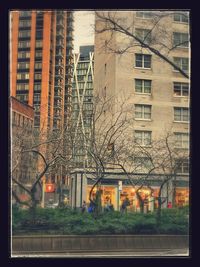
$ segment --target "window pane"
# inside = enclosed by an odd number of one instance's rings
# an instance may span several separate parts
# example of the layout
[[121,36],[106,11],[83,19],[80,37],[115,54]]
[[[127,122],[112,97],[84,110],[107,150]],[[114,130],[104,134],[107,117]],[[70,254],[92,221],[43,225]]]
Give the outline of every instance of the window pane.
[[188,85],[184,86],[182,88],[182,95],[184,96],[188,96],[189,94],[189,90]]
[[174,21],[180,21],[181,19],[180,18],[180,14],[174,14]]
[[144,106],[144,118],[146,119],[150,119],[151,117],[151,107],[149,106]]
[[188,121],[189,119],[188,109],[182,109],[182,113],[183,117],[182,115],[183,121]]
[[174,108],[174,120],[177,121],[181,121],[181,109],[179,108]]
[[136,143],[141,144],[142,144],[142,132],[136,131],[135,132],[135,139]]
[[136,67],[142,67],[142,55],[138,54],[136,54]]
[[177,46],[181,43],[180,38],[180,33],[173,33],[173,45],[176,46]]
[[147,68],[151,68],[151,56],[149,55],[144,55],[144,67]]
[[186,14],[182,14],[184,15],[181,15],[181,21],[187,23],[188,23],[189,19],[187,15]]
[[151,133],[149,132],[144,132],[144,145],[150,145],[151,143]]
[[184,47],[188,47],[189,43],[189,37],[187,33],[183,33],[185,34],[182,34],[182,46]]
[[136,79],[135,82],[135,91],[138,92],[142,93],[142,80]]
[[142,118],[142,105],[135,105],[135,117],[138,118]]
[[184,71],[188,71],[188,59],[186,58],[182,58],[182,68]]
[[149,80],[144,80],[144,93],[151,93],[151,81]]

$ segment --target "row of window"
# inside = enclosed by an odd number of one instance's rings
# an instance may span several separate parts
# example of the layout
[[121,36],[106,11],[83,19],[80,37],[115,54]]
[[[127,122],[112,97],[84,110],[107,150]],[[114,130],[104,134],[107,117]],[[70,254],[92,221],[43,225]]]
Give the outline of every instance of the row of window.
[[[136,93],[147,94],[151,94],[152,86],[152,81],[150,80],[139,79],[135,79],[135,91]],[[173,88],[174,96],[188,96],[189,94],[189,83],[174,82],[173,84]]]
[[[86,82],[88,83],[83,82],[79,82],[78,84],[78,88],[80,89],[84,89],[84,87],[87,89],[91,89],[89,88],[93,89],[93,83],[91,82]],[[76,84],[74,81],[73,86],[73,88],[76,88]]]
[[78,69],[87,69],[89,65],[89,63],[78,63],[77,68]]
[[[151,120],[152,110],[152,106],[150,105],[139,104],[135,104],[135,119],[142,119]],[[189,122],[189,108],[181,107],[174,107],[174,122]]]
[[[93,90],[85,90],[85,96],[93,96]],[[78,95],[77,90],[72,90],[72,96],[76,97]],[[80,89],[79,91],[79,95],[82,96],[83,94],[83,89]]]
[[[135,157],[134,159],[135,171],[138,172],[144,172],[152,169],[153,166],[151,161],[152,160],[147,157]],[[175,170],[177,174],[184,174],[189,173],[189,163],[188,159],[176,159],[175,162]]]
[[21,38],[26,38],[31,36],[31,31],[29,30],[25,30],[23,31],[19,31],[18,37]]
[[[149,69],[151,69],[152,57],[151,55],[143,54],[135,54],[135,67]],[[183,71],[188,72],[189,66],[189,60],[188,58],[178,57],[173,57],[173,60],[175,64],[176,65],[182,69]],[[174,69],[175,70],[176,70],[175,66]]]
[[77,80],[80,81],[86,81],[87,78],[87,81],[92,81],[93,79],[92,80],[92,75],[88,75],[86,78],[86,75],[79,75],[78,77],[77,75]]
[[[87,103],[89,102],[91,101],[88,101],[88,102],[83,104],[83,110],[92,110],[93,108],[93,104],[91,103]],[[80,109],[79,108],[79,104],[75,104],[74,102],[73,107],[73,109],[76,110]]]
[[28,101],[28,94],[18,94],[16,97],[19,101],[27,103]]
[[[134,135],[134,139],[136,143],[137,144],[143,146],[151,146],[152,142],[152,132],[150,131],[143,131],[135,130]],[[176,132],[174,133],[175,139],[175,147],[180,148],[189,148],[189,135],[188,133],[184,133]]]
[[[85,95],[84,98],[84,102],[92,102],[92,98],[88,95]],[[78,97],[73,97],[72,100],[73,103],[77,103],[78,101]]]
[[[29,73],[27,72],[25,73],[17,73],[17,80],[28,80],[29,78]],[[42,78],[42,73],[35,73],[34,75],[34,79],[37,80],[41,80]]]
[[32,128],[33,121],[30,119],[18,113],[13,111],[12,116],[12,123],[17,126],[23,127]]
[[[175,22],[188,23],[189,21],[189,17],[187,12],[175,12],[177,11],[173,12],[173,19]],[[136,15],[137,18],[150,19],[154,16],[156,15],[153,12],[149,11],[138,11],[137,10]]]
[[30,27],[31,25],[31,21],[29,20],[20,20],[19,23],[19,27]]
[[[19,41],[18,44],[18,48],[30,48],[30,41],[25,40],[27,41]],[[42,48],[43,42],[42,40],[36,40],[35,45],[36,48]]]
[[77,69],[77,74],[80,75],[86,75],[88,71],[87,69],[79,69],[78,71]]
[[[182,47],[187,48],[189,45],[189,37],[188,33],[177,32],[173,32],[173,38],[172,43],[173,47]],[[152,40],[152,30],[136,28],[135,30],[135,34],[137,38],[144,42],[146,44],[150,44]]]

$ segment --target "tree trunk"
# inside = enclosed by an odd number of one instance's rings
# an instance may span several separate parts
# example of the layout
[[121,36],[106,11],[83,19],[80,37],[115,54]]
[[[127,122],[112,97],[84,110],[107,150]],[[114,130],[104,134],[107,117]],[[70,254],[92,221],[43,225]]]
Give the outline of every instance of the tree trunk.
[[36,188],[35,185],[31,191],[31,197],[32,205],[30,209],[31,221],[32,219],[33,224],[35,223],[36,215],[36,211],[37,203],[35,198],[35,194]]
[[136,195],[138,200],[139,200],[140,212],[143,213],[144,213],[144,202],[142,198],[138,192],[139,191],[136,191]]
[[98,218],[102,211],[101,195],[101,191],[99,190],[98,189],[96,193],[95,204],[94,217],[97,218]]
[[158,202],[158,207],[156,215],[157,226],[159,226],[161,222],[161,209],[162,203],[161,198],[159,193]]

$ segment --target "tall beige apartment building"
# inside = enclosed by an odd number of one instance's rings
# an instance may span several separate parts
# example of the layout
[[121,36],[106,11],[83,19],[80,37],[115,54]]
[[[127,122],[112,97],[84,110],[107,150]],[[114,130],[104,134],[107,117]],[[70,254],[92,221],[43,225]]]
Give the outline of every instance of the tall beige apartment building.
[[[190,54],[189,31],[189,12],[177,11],[154,11],[150,12],[144,11],[114,11],[106,13],[112,18],[115,18],[118,23],[145,43],[156,49],[168,59],[183,70],[186,75],[184,75],[173,66],[147,48],[140,45],[137,41],[130,37],[119,32],[112,32],[112,39],[109,31],[103,31],[95,34],[94,92],[107,100],[111,95],[115,99],[112,105],[113,110],[118,111],[120,101],[126,101],[130,120],[130,125],[127,140],[131,146],[135,140],[141,147],[147,147],[167,133],[171,134],[175,141],[175,145],[178,149],[182,149],[186,155],[189,151],[189,132],[190,82],[189,78],[190,72]],[[188,204],[189,198],[189,164],[187,159],[181,162],[178,171],[180,180],[176,184],[176,205],[182,205]],[[96,25],[97,29],[109,26],[109,22],[102,24],[102,20],[96,16]],[[107,185],[108,190],[112,190],[112,186]]]

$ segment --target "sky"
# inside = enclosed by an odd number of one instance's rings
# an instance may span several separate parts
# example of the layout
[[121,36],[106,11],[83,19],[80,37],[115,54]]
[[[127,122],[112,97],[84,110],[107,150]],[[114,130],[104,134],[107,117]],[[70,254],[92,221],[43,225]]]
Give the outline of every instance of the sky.
[[74,14],[74,52],[77,53],[79,52],[79,46],[82,45],[89,45],[94,44],[94,12],[92,11],[75,11]]

